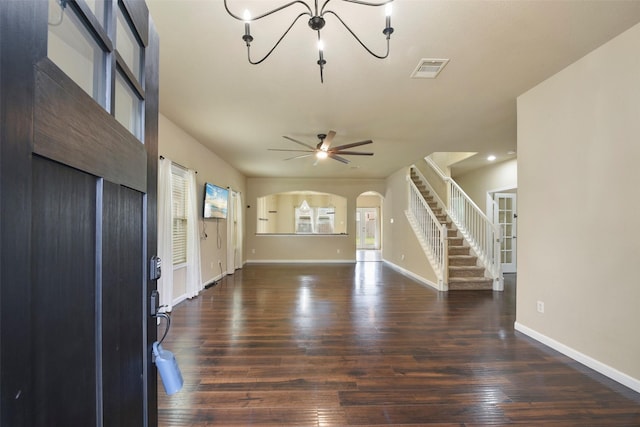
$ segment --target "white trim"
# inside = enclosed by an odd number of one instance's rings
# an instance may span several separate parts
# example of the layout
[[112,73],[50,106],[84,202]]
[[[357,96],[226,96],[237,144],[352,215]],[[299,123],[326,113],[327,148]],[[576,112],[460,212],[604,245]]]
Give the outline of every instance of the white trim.
[[248,259],[245,263],[247,264],[258,263],[281,264],[293,263],[294,264],[304,264],[317,263],[321,264],[342,263],[357,263],[356,259],[347,260],[343,259],[337,260],[317,260],[309,259],[285,260],[281,259],[273,260],[262,260],[258,259],[256,260],[252,260]]
[[428,286],[433,288],[438,291],[442,291],[447,290],[441,288],[435,283],[408,270],[393,263],[383,258],[383,262],[390,266],[390,267],[404,275],[412,278],[420,283]]
[[172,301],[172,306],[175,308],[176,305],[184,301],[188,298],[186,293],[176,298]]
[[582,364],[631,389],[640,393],[640,379],[634,378],[580,352],[517,322],[514,323],[514,329],[569,357]]
[[207,280],[204,280],[202,284],[201,285],[203,289],[208,285],[214,282],[217,282],[223,278],[229,273],[225,272],[221,273],[223,274],[219,274]]

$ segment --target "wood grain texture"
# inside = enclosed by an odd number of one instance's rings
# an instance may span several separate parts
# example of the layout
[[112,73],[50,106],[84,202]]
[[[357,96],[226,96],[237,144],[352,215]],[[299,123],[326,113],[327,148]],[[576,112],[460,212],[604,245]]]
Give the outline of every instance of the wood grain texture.
[[34,134],[34,152],[43,156],[94,174],[115,183],[130,187],[142,192],[146,191],[146,157],[145,146],[107,112],[95,102],[54,64],[49,59],[43,58],[36,67],[35,83]]
[[446,426],[501,425],[624,426],[640,425],[640,395],[515,331],[515,275],[507,278],[504,292],[471,291],[460,293],[439,293],[401,275],[380,262],[360,262],[354,265],[270,265],[250,264],[199,296],[174,307],[172,328],[163,346],[175,353],[185,380],[184,389],[171,397],[159,392],[159,426],[231,426],[235,425],[292,426],[401,425]]
[[96,273],[95,269],[96,251],[96,177],[46,159],[33,157],[33,241],[38,243],[32,245],[32,294],[34,333],[34,378],[35,426],[58,425],[91,425],[95,422],[97,409],[94,396],[96,392]]

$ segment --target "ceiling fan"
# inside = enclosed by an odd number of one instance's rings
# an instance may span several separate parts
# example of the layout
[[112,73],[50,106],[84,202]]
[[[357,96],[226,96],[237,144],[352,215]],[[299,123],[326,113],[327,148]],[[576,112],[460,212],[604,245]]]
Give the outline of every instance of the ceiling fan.
[[306,150],[298,149],[268,149],[272,151],[303,152],[305,154],[297,155],[283,160],[290,160],[307,157],[314,156],[319,160],[328,157],[346,164],[350,161],[343,157],[345,155],[351,155],[372,156],[373,152],[346,151],[347,149],[373,143],[372,139],[333,147],[330,146],[337,132],[332,130],[325,134],[317,134],[319,141],[315,147],[287,136],[282,137],[306,148]]

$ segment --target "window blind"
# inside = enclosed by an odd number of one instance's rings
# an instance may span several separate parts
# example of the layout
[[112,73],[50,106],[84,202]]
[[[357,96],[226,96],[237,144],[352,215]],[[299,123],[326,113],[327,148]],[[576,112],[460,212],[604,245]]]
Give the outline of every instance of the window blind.
[[172,225],[173,265],[186,263],[187,227],[187,175],[185,170],[174,165],[172,167]]

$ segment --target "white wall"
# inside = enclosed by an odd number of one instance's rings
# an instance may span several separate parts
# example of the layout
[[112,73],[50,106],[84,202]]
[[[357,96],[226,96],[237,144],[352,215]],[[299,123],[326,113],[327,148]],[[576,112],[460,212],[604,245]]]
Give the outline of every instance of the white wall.
[[[246,178],[227,163],[161,114],[159,118],[159,154],[181,165],[197,171],[198,207],[198,212],[202,212],[202,205],[204,194],[204,183],[209,182],[224,188],[228,187],[241,192],[244,199],[246,192]],[[203,284],[207,284],[219,278],[226,273],[227,220],[208,220],[200,219],[199,224],[201,232],[200,248],[201,252],[201,273]],[[185,280],[184,271],[174,271],[174,301],[181,301],[185,292]],[[222,275],[220,269],[219,260],[222,265]],[[205,232],[208,237],[204,237]]]
[[[640,173],[640,24],[632,28],[518,98],[519,267],[517,301],[517,328],[640,391],[640,278],[636,264],[640,249],[639,193]],[[536,311],[536,301],[544,301],[544,314]]]

